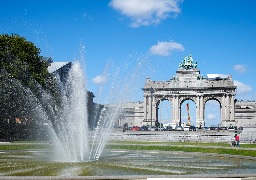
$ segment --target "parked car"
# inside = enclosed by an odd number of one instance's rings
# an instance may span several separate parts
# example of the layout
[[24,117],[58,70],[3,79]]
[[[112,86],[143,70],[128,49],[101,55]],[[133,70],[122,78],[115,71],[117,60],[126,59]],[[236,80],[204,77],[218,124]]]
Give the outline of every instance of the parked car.
[[163,130],[168,131],[172,131],[173,129],[173,127],[171,126],[165,126],[167,127]]
[[149,130],[148,126],[142,125],[144,126],[141,126],[140,130],[143,131],[148,131]]
[[184,128],[181,126],[176,126],[175,129],[177,131],[184,131]]
[[189,131],[189,127],[191,126],[182,126],[184,131]]
[[157,131],[164,131],[164,127],[162,125],[161,127],[157,127]]
[[189,131],[196,131],[196,127],[192,125],[189,127]]
[[137,126],[133,126],[131,130],[134,131],[138,131],[140,128]]
[[150,129],[150,131],[156,131],[157,127],[155,126],[151,126]]

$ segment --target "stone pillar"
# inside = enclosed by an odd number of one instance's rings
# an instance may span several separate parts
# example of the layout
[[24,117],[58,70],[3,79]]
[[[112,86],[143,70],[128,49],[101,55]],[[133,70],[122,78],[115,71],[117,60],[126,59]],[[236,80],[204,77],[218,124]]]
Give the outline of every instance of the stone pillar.
[[196,98],[196,127],[200,127],[200,123],[203,127],[204,125],[203,118],[201,116],[201,108],[202,104],[201,106],[201,100],[202,96],[198,95]]
[[200,114],[199,111],[199,106],[200,100],[199,102],[199,97],[197,94],[196,99],[196,126],[198,126],[200,120],[199,115]]
[[171,102],[172,112],[171,110],[172,114],[172,123],[175,123],[176,121],[175,116],[176,118],[175,104],[175,98],[176,100],[175,96],[172,96],[172,104]]
[[178,124],[181,125],[181,105],[179,99],[181,97],[178,96],[176,100],[177,106],[178,107],[176,112],[177,112],[176,116],[177,115]]
[[225,98],[226,114],[226,121],[230,121],[230,99],[228,94]]
[[170,104],[170,108],[172,108],[170,110],[172,118],[171,116],[170,119],[171,117],[171,122],[173,122],[173,98],[174,97],[168,99],[168,100]]
[[221,124],[223,125],[220,125],[226,127],[224,122],[225,120],[225,99],[224,94],[221,98],[221,106],[220,104],[221,108],[220,110],[221,116]]
[[234,97],[232,94],[231,98],[230,107],[230,119],[231,121],[235,121],[235,108]]
[[203,99],[204,101],[204,97],[203,96],[199,96],[199,103],[200,101],[199,106],[199,110],[200,118],[199,119],[201,123],[202,121],[202,126],[205,126],[204,113],[205,106],[204,108],[205,105]]
[[144,106],[144,120],[148,121],[148,100],[147,96],[144,96],[144,104],[143,102]]
[[152,110],[153,104],[152,100],[152,96],[148,96],[149,105],[149,109],[148,113],[149,111],[148,116],[148,120],[150,121],[150,125],[153,125],[152,121],[153,123],[152,114],[153,114]]
[[230,105],[230,99],[229,95],[225,94],[224,94],[222,98],[221,113],[221,119],[222,123],[221,121],[222,126],[227,127],[230,125],[230,119],[232,110],[231,106],[233,105]]
[[[155,96],[152,96],[152,121],[155,122],[156,122],[156,118],[157,120],[156,115],[157,115],[156,110],[157,112],[156,107],[157,109],[156,105],[156,101]],[[155,125],[154,123],[153,125]]]
[[178,97],[177,96],[173,96],[172,105],[172,115],[173,119],[172,122],[175,123],[179,123],[179,119],[180,121],[179,116],[179,106]]

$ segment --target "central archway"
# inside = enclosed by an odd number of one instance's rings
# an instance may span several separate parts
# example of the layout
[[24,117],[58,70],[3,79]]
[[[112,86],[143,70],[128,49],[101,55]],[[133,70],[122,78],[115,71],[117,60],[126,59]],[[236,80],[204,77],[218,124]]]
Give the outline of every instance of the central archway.
[[180,124],[184,125],[185,126],[196,125],[196,113],[195,102],[193,100],[189,99],[184,99],[184,101],[182,101],[180,106],[181,110],[180,109],[181,114],[180,117],[181,115],[181,120]]

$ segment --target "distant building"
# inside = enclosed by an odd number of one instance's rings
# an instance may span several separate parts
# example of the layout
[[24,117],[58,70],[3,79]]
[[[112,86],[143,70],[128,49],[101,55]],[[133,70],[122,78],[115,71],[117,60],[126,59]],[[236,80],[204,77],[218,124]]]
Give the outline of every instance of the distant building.
[[241,127],[239,126],[246,127],[256,127],[256,101],[237,101],[235,105],[235,118],[237,127]]
[[122,127],[127,122],[129,127],[136,126],[142,127],[140,126],[145,125],[147,125],[148,124],[143,122],[144,116],[143,102],[126,102],[128,103],[116,104],[109,104],[104,106],[107,108],[118,108],[119,110],[119,116],[117,116],[117,118],[114,124],[115,127]]
[[48,68],[48,72],[52,74],[59,75],[60,80],[63,82],[64,82],[68,75],[68,73],[72,66],[72,62],[51,62]]
[[[68,74],[69,72],[72,67],[73,63],[71,62],[53,62],[52,58],[50,57],[43,57],[42,59],[47,61],[49,64],[48,68],[48,72],[52,74],[60,76],[59,77],[61,82],[65,82],[66,78],[67,80]],[[88,105],[87,103],[88,113],[88,124],[89,128],[95,128],[97,124],[97,121],[99,118],[100,113],[99,113],[103,107],[103,105],[100,105],[93,102],[93,98],[95,97],[93,93],[89,91],[87,91],[87,97]]]
[[[144,122],[143,121],[143,102],[127,102],[129,103],[125,103],[120,106],[120,110],[122,110],[122,114],[121,118],[117,119],[115,123],[115,125],[121,127],[124,123],[128,123],[129,127],[133,126],[137,126],[141,127],[143,125],[151,125]],[[235,104],[235,119],[236,123],[234,125],[238,127],[242,126],[243,127],[252,127],[256,128],[256,101],[237,101]],[[111,105],[112,108],[115,105]],[[229,124],[227,124],[228,128]]]

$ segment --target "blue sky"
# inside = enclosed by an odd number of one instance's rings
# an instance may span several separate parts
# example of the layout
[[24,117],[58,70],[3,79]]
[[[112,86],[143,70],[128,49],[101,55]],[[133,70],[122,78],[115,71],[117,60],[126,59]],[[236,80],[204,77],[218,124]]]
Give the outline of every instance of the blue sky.
[[[192,53],[193,59],[198,62],[198,67],[204,77],[208,74],[230,74],[238,87],[236,98],[240,100],[256,100],[256,85],[255,81],[256,69],[256,10],[256,1],[252,0],[151,0],[77,0],[73,1],[49,0],[40,1],[22,0],[12,0],[10,1],[1,1],[0,22],[0,34],[10,33],[19,34],[35,44],[40,49],[43,56],[51,56],[56,62],[82,60],[84,62],[87,81],[87,88],[96,95],[95,100],[100,102],[109,100],[100,100],[101,95],[105,97],[104,90],[113,88],[113,84],[116,83],[115,88],[120,90],[122,95],[127,95],[126,98],[132,101],[143,101],[143,93],[141,89],[147,76],[154,80],[168,80],[174,76],[179,64],[184,57]],[[130,94],[119,89],[125,85],[134,93]],[[109,99],[116,98],[116,91],[111,91],[112,95]]]

